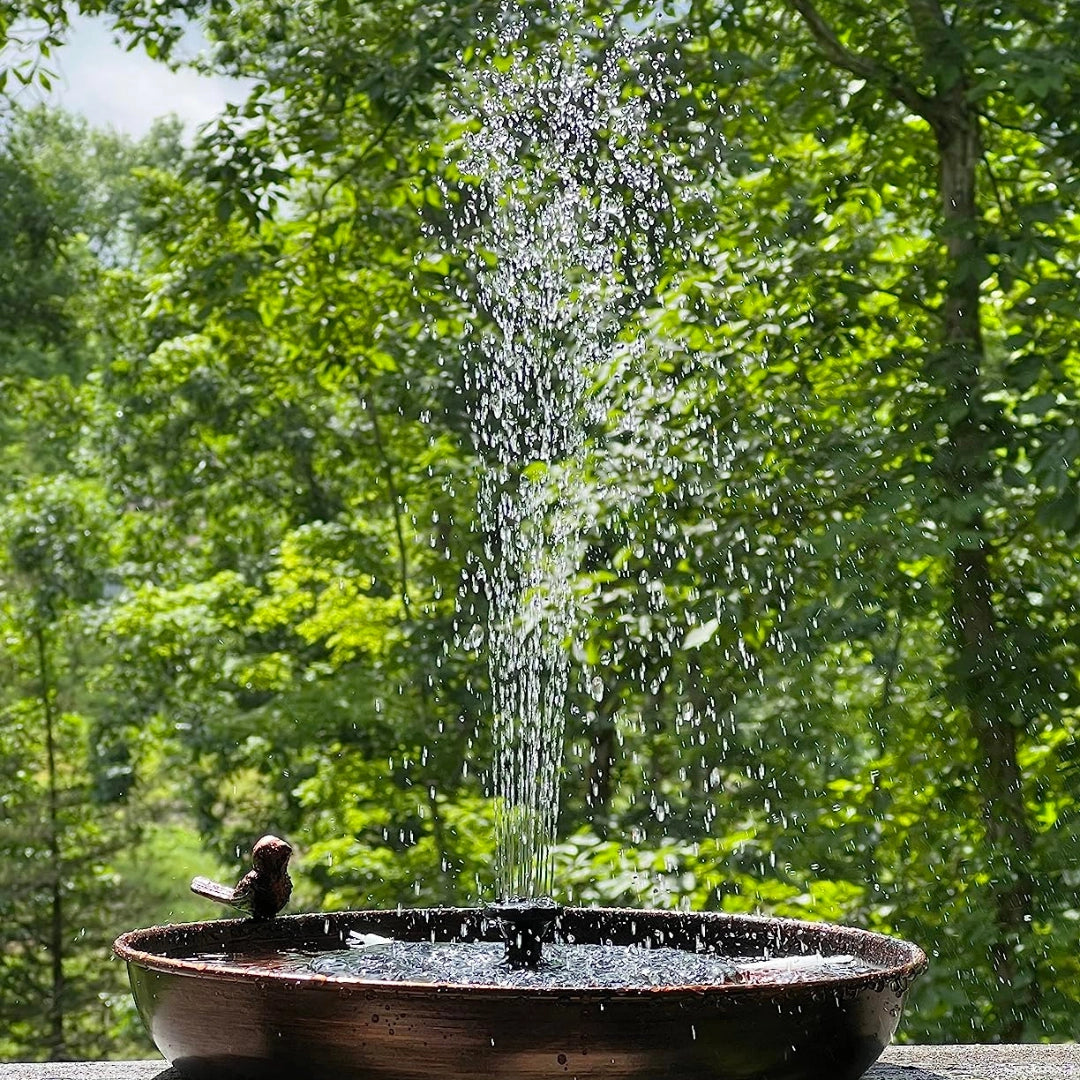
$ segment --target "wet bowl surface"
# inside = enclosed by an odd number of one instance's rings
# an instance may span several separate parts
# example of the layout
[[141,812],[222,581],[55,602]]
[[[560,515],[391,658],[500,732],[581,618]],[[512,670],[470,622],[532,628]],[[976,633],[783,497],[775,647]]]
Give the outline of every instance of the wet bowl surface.
[[722,1080],[855,1080],[875,1061],[896,1030],[907,989],[927,964],[923,951],[907,942],[844,926],[726,914],[566,908],[557,922],[557,939],[585,943],[662,946],[756,959],[806,955],[851,955],[877,966],[873,972],[787,983],[737,982],[706,986],[551,989],[373,981],[207,963],[190,957],[209,954],[258,955],[281,949],[335,950],[357,932],[415,941],[496,941],[501,931],[481,909],[415,909],[287,916],[266,922],[236,919],[134,930],[118,938],[114,952],[127,962],[134,998],[147,1029],[164,1057],[191,1080],[282,1080],[307,1074],[320,1080]]

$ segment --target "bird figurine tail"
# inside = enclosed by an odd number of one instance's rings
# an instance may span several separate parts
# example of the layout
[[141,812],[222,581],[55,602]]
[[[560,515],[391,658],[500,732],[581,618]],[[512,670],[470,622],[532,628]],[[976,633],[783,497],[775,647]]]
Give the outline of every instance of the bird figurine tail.
[[203,876],[197,876],[192,879],[190,888],[192,892],[221,904],[230,906],[234,903],[235,895],[235,889],[221,884]]

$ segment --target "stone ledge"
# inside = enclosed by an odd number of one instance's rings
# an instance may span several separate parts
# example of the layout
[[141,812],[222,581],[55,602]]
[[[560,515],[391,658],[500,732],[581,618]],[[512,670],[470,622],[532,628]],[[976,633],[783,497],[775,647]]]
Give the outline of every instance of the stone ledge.
[[888,1048],[879,1062],[867,1075],[866,1080],[1080,1080],[1080,1045],[1064,1044],[917,1046],[897,1046]]
[[[863,1080],[1080,1080],[1080,1044],[1031,1044],[1003,1046],[966,1045],[946,1046],[900,1046],[888,1048],[879,1063],[868,1072]],[[46,1063],[0,1063],[0,1080],[183,1080],[160,1060],[146,1061]]]

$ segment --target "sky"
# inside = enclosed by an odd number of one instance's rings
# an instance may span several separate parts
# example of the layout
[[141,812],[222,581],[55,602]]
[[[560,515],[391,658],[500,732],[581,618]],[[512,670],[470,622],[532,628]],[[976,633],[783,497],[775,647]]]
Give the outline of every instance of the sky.
[[144,134],[157,117],[171,113],[178,115],[190,131],[217,115],[227,101],[242,99],[243,91],[239,84],[223,78],[210,78],[185,70],[173,72],[137,48],[129,52],[114,44],[108,26],[100,20],[78,17],[73,20],[68,43],[52,55],[51,69],[56,75],[53,92],[45,99],[82,114],[95,126],[110,127],[133,136]]

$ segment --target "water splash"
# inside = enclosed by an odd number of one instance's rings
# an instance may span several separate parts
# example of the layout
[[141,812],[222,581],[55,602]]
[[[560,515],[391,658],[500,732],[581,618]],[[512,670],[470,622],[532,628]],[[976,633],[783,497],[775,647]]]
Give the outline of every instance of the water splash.
[[849,978],[878,972],[882,968],[851,955],[825,956],[818,954],[773,958],[700,953],[674,948],[597,944],[552,944],[545,948],[545,963],[536,970],[511,969],[504,964],[502,945],[490,942],[397,941],[384,939],[377,944],[334,950],[283,949],[263,953],[247,949],[239,953],[212,952],[195,954],[192,959],[211,968],[228,968],[268,974],[316,975],[331,979],[465,986],[493,986],[575,991],[585,988],[608,988],[714,986],[732,983],[766,984],[773,987]]
[[644,353],[632,316],[657,285],[665,227],[672,220],[668,173],[671,167],[654,140],[655,117],[666,96],[662,62],[650,50],[651,37],[584,20],[572,7],[512,5],[503,7],[480,59],[459,77],[455,90],[457,115],[464,126],[456,231],[474,285],[468,298],[486,329],[466,345],[466,389],[472,403],[472,431],[481,464],[479,518],[484,540],[480,580],[487,602],[487,640],[494,711],[497,887],[500,897],[546,896],[553,891],[552,866],[570,663],[568,646],[575,630],[573,581],[580,566],[590,455],[601,451],[610,388]]

